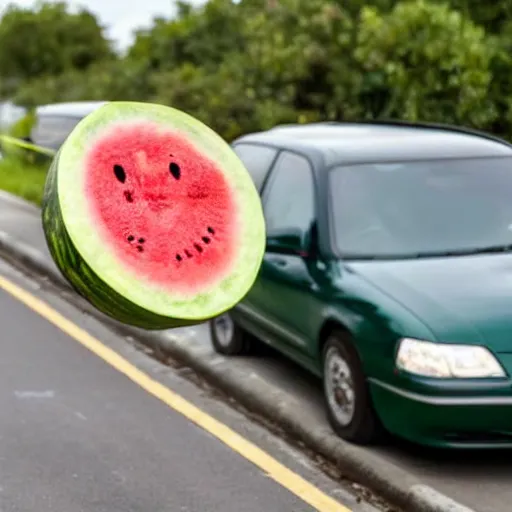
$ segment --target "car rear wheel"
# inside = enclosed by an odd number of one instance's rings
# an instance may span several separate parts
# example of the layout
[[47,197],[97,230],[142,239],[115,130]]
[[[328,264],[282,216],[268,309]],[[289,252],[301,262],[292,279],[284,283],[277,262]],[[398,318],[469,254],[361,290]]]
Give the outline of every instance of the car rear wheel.
[[242,355],[248,353],[250,349],[250,344],[248,336],[234,321],[230,313],[225,313],[209,321],[209,324],[212,342],[215,351],[224,355]]
[[348,441],[359,444],[369,444],[376,441],[381,433],[381,426],[374,410],[362,366],[356,351],[347,338],[347,334],[342,331],[334,331],[329,336],[325,344],[323,352],[323,376],[324,392],[328,419],[332,428],[339,436]]

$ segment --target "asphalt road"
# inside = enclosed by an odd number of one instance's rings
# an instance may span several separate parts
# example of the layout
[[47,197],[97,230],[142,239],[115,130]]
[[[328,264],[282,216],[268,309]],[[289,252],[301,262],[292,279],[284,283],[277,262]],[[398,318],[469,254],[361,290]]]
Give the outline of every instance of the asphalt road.
[[[463,504],[479,512],[510,512],[512,508],[512,449],[488,450],[435,450],[413,445],[396,438],[388,438],[382,445],[364,449],[420,478],[427,484]],[[312,429],[329,428],[326,423],[321,382],[310,375],[275,351],[263,345],[260,349],[262,354],[241,358],[231,358],[228,364],[248,374],[252,374],[271,385],[286,392],[294,403],[298,403],[306,415],[316,419]],[[199,347],[207,354],[214,353],[206,325],[180,330],[180,337]]]
[[[365,449],[418,477],[439,491],[478,512],[510,512],[512,508],[512,449],[488,450],[439,450],[413,445],[396,438],[389,438],[381,445]],[[320,381],[312,377],[306,372],[276,352],[262,346],[263,355],[231,359],[229,365],[235,365],[246,373],[250,373],[279,389],[285,390],[294,402],[298,402],[308,416],[316,418],[315,429],[327,428],[323,403],[323,393]],[[207,327],[203,325],[197,327],[182,329],[179,336],[203,348],[206,354],[213,351]]]
[[[366,449],[372,456],[376,455],[409,472],[427,484],[479,512],[509,512],[512,500],[512,450],[470,451],[451,451],[441,452],[412,446],[397,439],[391,439],[385,445]],[[217,370],[235,371],[240,375],[250,375],[252,379],[262,380],[270,387],[284,392],[289,396],[291,404],[300,408],[311,421],[311,429],[316,432],[329,429],[326,421],[320,382],[272,350],[265,350],[253,357],[220,358],[214,353],[206,326],[201,326],[173,331],[172,337],[178,336],[193,347],[194,352],[216,365]],[[321,477],[316,469],[310,467],[309,460],[294,452],[288,451],[279,440],[257,429],[229,407],[221,408],[217,403],[198,395],[197,389],[175,375],[187,370],[183,368],[177,372],[165,372],[166,382],[181,394],[233,427],[286,462],[286,464],[328,493],[337,497],[355,512],[363,511],[347,490]],[[44,239],[38,211],[32,207],[27,206],[0,192],[0,235],[7,235],[23,242],[35,252],[43,257],[50,258]],[[84,318],[71,309],[69,305],[44,294],[44,299],[49,301],[81,325],[85,323],[101,340],[105,340],[131,360],[135,360],[151,374],[161,378],[163,374],[161,366],[148,357],[140,358],[138,350],[132,349],[127,340],[114,339],[109,331],[100,327],[97,322]],[[0,512],[5,512],[2,498],[3,492],[2,475],[6,470],[3,464],[2,453],[3,434],[0,422]],[[11,335],[2,345],[14,342]],[[24,512],[31,512],[31,508],[17,508]],[[0,263],[0,274],[7,271]],[[33,288],[34,293],[41,294],[40,290]],[[171,430],[168,439],[173,440]],[[0,357],[0,364],[6,364]],[[268,507],[267,512],[275,512]],[[8,326],[3,332],[9,332]]]
[[[207,432],[142,388],[47,320],[0,288],[0,316],[2,356],[0,362],[0,509],[4,512],[210,512],[301,512],[315,509],[264,471],[215,437],[215,432]],[[291,481],[294,474],[299,474],[325,497],[332,496],[347,505],[337,509],[344,512],[374,510],[357,502],[350,492],[329,479],[303,456],[225,405],[211,398],[195,386],[121,340],[96,321],[82,314],[56,296],[50,296],[32,281],[0,262],[0,274],[41,299],[121,355],[131,364],[186,398],[201,410],[237,430],[292,471],[292,476],[277,467],[284,481]]]

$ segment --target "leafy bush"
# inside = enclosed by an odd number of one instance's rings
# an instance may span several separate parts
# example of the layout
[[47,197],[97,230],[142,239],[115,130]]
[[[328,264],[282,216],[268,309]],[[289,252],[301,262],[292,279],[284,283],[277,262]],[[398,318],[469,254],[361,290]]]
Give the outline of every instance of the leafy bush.
[[[0,22],[0,40],[10,43],[5,48],[0,45],[0,70],[4,75],[0,88],[15,89],[17,102],[27,106],[60,101],[85,100],[131,100],[160,102],[184,110],[204,121],[229,140],[243,133],[265,129],[279,123],[368,118],[394,118],[463,124],[493,131],[501,136],[512,137],[512,49],[511,24],[512,0],[503,0],[493,5],[471,0],[405,0],[398,3],[390,0],[307,0],[208,0],[202,7],[194,7],[182,1],[178,2],[178,13],[172,20],[156,19],[150,29],[137,32],[134,43],[124,56],[115,56],[95,19],[84,12],[80,16],[69,14],[61,4],[50,8],[43,3],[30,12],[26,9],[10,10]],[[44,43],[11,46],[32,26]],[[57,46],[48,31],[50,17],[59,28],[61,43]],[[96,54],[84,53],[82,41],[89,36],[93,40]],[[29,63],[37,61],[39,67],[34,71]],[[48,51],[56,62],[48,61]]]
[[497,118],[498,113],[489,94],[492,78],[490,66],[493,52],[483,29],[464,17],[460,12],[450,9],[444,4],[429,3],[424,0],[399,2],[389,13],[382,15],[375,9],[368,7],[363,9],[358,33],[356,57],[365,73],[363,82],[361,100],[366,106],[366,113],[376,117],[396,117],[414,121],[418,120],[455,123],[485,127]]

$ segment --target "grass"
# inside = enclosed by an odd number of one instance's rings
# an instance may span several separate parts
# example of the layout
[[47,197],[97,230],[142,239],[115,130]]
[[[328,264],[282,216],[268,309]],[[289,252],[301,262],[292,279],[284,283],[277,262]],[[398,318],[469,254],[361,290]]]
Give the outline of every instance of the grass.
[[21,197],[40,206],[41,204],[46,177],[47,165],[37,165],[26,162],[16,158],[8,157],[0,160],[0,189]]

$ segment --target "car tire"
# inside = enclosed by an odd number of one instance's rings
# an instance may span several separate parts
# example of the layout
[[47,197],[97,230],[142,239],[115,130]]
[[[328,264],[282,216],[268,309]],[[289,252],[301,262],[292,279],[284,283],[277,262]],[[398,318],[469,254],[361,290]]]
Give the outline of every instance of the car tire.
[[334,431],[342,438],[355,444],[365,445],[374,443],[379,439],[382,432],[382,427],[374,410],[371,398],[360,359],[347,334],[340,330],[330,332],[323,349],[323,376],[324,394],[328,420]]
[[221,354],[230,356],[246,354],[250,352],[250,342],[247,333],[234,322],[232,315],[228,312],[209,321],[209,325],[212,343],[216,352]]

